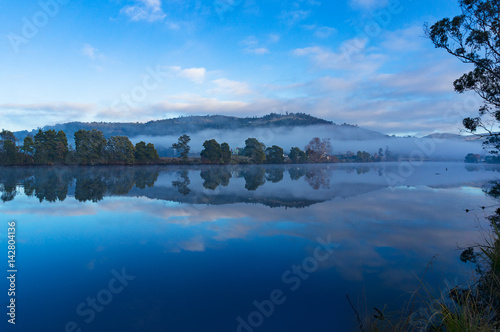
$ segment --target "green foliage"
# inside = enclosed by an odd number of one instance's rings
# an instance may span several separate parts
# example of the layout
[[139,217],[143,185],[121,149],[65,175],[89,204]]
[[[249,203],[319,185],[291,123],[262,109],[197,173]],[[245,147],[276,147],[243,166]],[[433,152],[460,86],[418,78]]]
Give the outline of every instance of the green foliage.
[[0,138],[5,138],[0,141],[0,164],[12,165],[17,164],[68,164],[88,164],[92,165],[100,163],[119,163],[134,164],[136,159],[142,162],[153,162],[159,160],[159,155],[153,143],[138,142],[137,150],[126,136],[113,136],[107,141],[101,131],[95,130],[80,130],[75,133],[75,139],[76,151],[70,150],[66,134],[62,131],[57,131],[51,129],[46,131],[39,130],[34,137],[30,136],[25,137],[22,146],[18,147],[15,143],[15,136],[10,132],[3,130],[0,134]]
[[365,151],[358,151],[357,154],[356,158],[356,162],[360,162],[364,163],[369,162],[371,161],[371,157],[369,153]]
[[13,133],[9,131],[3,130],[0,133],[0,164],[5,165],[13,165],[19,163],[19,157],[18,148],[16,145],[16,139]]
[[135,158],[137,162],[142,162],[140,163],[149,162],[153,162],[159,160],[159,156],[154,144],[150,143],[147,144],[143,141],[136,143],[135,150]]
[[148,161],[148,156],[146,144],[144,141],[139,141],[141,142],[136,143],[135,148],[135,160],[138,162],[144,162]]
[[75,142],[76,156],[80,163],[93,165],[104,161],[104,154],[106,149],[107,141],[102,132],[94,129],[90,131],[86,130],[78,130],[75,134]]
[[160,159],[159,155],[153,143],[148,143],[146,146],[146,155],[149,161],[156,161]]
[[32,136],[28,136],[23,140],[23,144],[21,148],[21,149],[24,154],[32,156],[35,150],[35,148],[33,138]]
[[307,162],[307,154],[299,148],[297,147],[292,147],[290,151],[289,156],[290,160],[294,163],[303,163]]
[[19,162],[19,158],[17,148],[14,141],[10,140],[4,140],[3,145],[1,153],[1,164],[8,165],[14,165],[18,163]]
[[15,136],[11,131],[3,130],[0,133],[0,140],[3,141],[10,140],[15,142],[16,140]]
[[210,139],[212,140],[206,140],[203,144],[204,149],[202,150],[200,154],[202,158],[207,159],[212,162],[214,163],[218,163],[221,161],[222,157],[221,145],[214,139]]
[[113,136],[108,139],[106,150],[107,162],[118,163],[122,162],[130,165],[134,163],[135,159],[135,148],[128,138],[124,136]]
[[54,161],[59,162],[65,162],[69,152],[68,142],[66,134],[61,130],[57,132],[56,139],[56,146],[55,157]]
[[485,146],[493,149],[492,153],[497,153],[500,149],[500,135],[492,131],[491,124],[500,121],[500,41],[499,24],[500,0],[458,0],[463,13],[451,19],[446,17],[425,30],[435,47],[443,49],[464,63],[473,65],[474,69],[454,81],[455,92],[461,93],[473,91],[483,100],[483,105],[478,109],[479,116],[471,118],[469,117],[463,120],[463,126],[471,132],[481,129],[487,132]]
[[258,164],[262,163],[265,159],[265,151],[264,153],[265,146],[264,144],[260,142],[255,138],[248,138],[245,142],[245,147],[243,150],[243,155],[248,157],[252,160],[251,161]]
[[21,154],[21,163],[24,164],[32,164],[34,161],[33,157],[35,149],[34,141],[32,136],[28,136],[23,140],[23,144],[20,148]]
[[172,148],[180,152],[180,157],[185,161],[187,161],[189,152],[191,147],[187,144],[191,141],[191,139],[188,135],[184,134],[180,136],[177,143],[172,144]]
[[276,145],[272,145],[274,146],[267,148],[265,152],[266,156],[266,159],[268,163],[275,164],[283,163],[285,158],[284,157],[284,152],[282,148]]
[[465,162],[468,163],[479,163],[481,159],[481,156],[477,154],[469,153],[465,158]]
[[40,164],[44,164],[48,163],[48,154],[47,149],[45,145],[45,134],[40,128],[36,135],[35,133],[34,140],[34,159],[35,163]]
[[231,155],[230,146],[226,143],[222,143],[221,146],[221,155],[222,163],[224,164],[228,164],[231,160]]

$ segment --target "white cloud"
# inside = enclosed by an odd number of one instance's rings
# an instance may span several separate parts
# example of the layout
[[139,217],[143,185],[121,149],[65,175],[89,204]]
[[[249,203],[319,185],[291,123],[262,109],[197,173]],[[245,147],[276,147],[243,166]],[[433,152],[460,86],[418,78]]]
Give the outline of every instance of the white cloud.
[[258,55],[262,55],[270,53],[269,49],[265,47],[260,46],[259,40],[254,36],[250,36],[245,39],[239,42],[240,45],[245,46],[243,50],[246,54],[247,53]]
[[158,21],[162,21],[166,16],[161,7],[162,4],[160,0],[135,0],[136,5],[131,5],[124,7],[120,12],[128,16],[129,16],[131,21],[146,21],[151,22]]
[[206,69],[202,67],[196,68],[192,68],[182,69],[181,67],[177,66],[171,66],[169,69],[179,77],[185,78],[188,79],[197,84],[201,84],[204,82],[206,74]]
[[99,59],[101,60],[105,60],[105,56],[101,53],[95,48],[91,45],[87,43],[82,47],[81,52],[82,54],[87,57],[93,60]]
[[338,30],[335,30],[337,29],[331,27],[325,26],[318,26],[314,24],[312,25],[303,25],[304,30],[312,31],[315,38],[325,39],[329,37]]
[[187,69],[181,70],[179,76],[186,78],[194,82],[195,83],[200,84],[204,81],[206,73],[206,69],[204,68],[189,68]]
[[97,106],[93,104],[87,104],[63,102],[45,102],[43,103],[31,103],[27,104],[11,103],[0,104],[0,111],[2,115],[2,126],[14,131],[19,130],[30,130],[48,125],[73,121],[89,121],[96,110]]
[[260,48],[248,49],[245,50],[245,52],[258,55],[261,55],[270,53],[270,52],[267,48],[261,47]]
[[330,37],[332,34],[336,32],[336,29],[331,27],[325,26],[321,26],[323,27],[318,27],[314,32],[314,36],[318,38],[323,39]]
[[254,36],[248,36],[248,37],[241,41],[240,40],[240,44],[249,47],[254,47],[258,45],[259,43],[258,39]]
[[280,41],[281,36],[279,34],[273,33],[269,35],[269,43],[276,43]]
[[303,20],[304,20],[310,16],[311,12],[312,11],[307,11],[299,9],[298,10],[284,11],[283,10],[279,18],[286,24],[289,25],[294,25]]
[[248,85],[244,82],[233,81],[223,78],[212,81],[217,87],[211,91],[218,93],[223,93],[237,95],[244,95],[251,94],[252,92]]
[[378,69],[383,62],[384,56],[367,49],[367,45],[368,41],[365,39],[352,39],[344,42],[340,47],[338,52],[333,51],[319,46],[301,48],[293,50],[293,54],[297,56],[304,56],[309,58],[317,69],[335,69],[349,71],[364,72],[365,75]]

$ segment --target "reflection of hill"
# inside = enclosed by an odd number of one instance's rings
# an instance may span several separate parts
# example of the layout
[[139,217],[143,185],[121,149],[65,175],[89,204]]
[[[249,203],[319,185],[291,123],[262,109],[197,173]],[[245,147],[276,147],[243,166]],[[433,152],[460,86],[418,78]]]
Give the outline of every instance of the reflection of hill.
[[[5,168],[0,175],[0,188],[2,201],[7,202],[13,200],[18,193],[19,187],[23,188],[27,196],[50,202],[64,201],[69,195],[82,202],[97,202],[111,196],[145,197],[188,204],[199,204],[218,205],[242,203],[259,204],[271,207],[279,207],[302,208],[339,197],[349,197],[380,189],[385,186],[359,183],[339,183],[331,185],[332,170],[330,165],[296,165],[280,166],[231,166],[169,167],[150,166],[145,167],[49,167]],[[157,184],[159,178],[161,183]]]
[[211,192],[192,189],[189,194],[184,195],[174,188],[168,187],[154,187],[143,190],[139,190],[135,189],[131,190],[127,196],[140,196],[155,199],[190,204],[220,205],[241,203],[250,204],[260,204],[271,207],[303,208],[315,204],[339,198],[345,199],[351,197],[357,196],[382,189],[385,186],[374,184],[364,184],[340,183],[325,191],[317,192],[313,189],[309,187],[304,187],[304,182],[290,189],[298,189],[301,184],[302,189],[297,191],[293,190],[287,191],[279,190],[273,191],[271,186],[270,191],[255,191],[241,190],[236,193],[232,192],[226,192],[222,189],[218,192]]
[[314,200],[305,198],[283,197],[275,197],[248,193],[246,190],[237,195],[233,194],[209,194],[199,191],[196,192],[192,191],[188,194],[184,195],[174,188],[162,187],[158,188],[149,188],[146,190],[139,190],[135,189],[131,190],[127,196],[139,197],[146,197],[152,199],[164,200],[187,204],[223,205],[240,203],[255,204],[260,204],[272,207],[280,207],[303,208],[326,200]]
[[[362,165],[327,165],[198,166],[194,167],[185,166],[169,167],[162,166],[124,167],[48,167],[2,168],[0,174],[0,199],[4,202],[12,201],[21,192],[40,201],[56,202],[72,197],[81,202],[97,202],[111,196],[144,197],[188,204],[199,204],[218,205],[242,203],[259,204],[271,207],[303,208],[314,204],[340,198],[348,198],[383,189],[388,187],[387,176],[398,171],[397,164],[383,164],[379,167]],[[481,188],[492,179],[500,168],[469,169],[459,164],[438,164],[430,163],[424,165],[399,184],[405,186],[425,186],[431,188],[457,188],[463,186]]]

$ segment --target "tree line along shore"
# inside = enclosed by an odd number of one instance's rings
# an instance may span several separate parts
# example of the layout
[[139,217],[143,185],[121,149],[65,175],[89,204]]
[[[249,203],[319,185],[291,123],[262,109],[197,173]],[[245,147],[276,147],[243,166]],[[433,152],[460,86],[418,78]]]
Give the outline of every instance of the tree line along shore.
[[114,136],[106,138],[103,132],[95,129],[89,130],[78,130],[74,135],[74,147],[68,144],[68,139],[64,131],[50,129],[44,131],[40,129],[34,136],[30,135],[19,141],[11,131],[4,130],[0,131],[0,165],[7,166],[36,165],[128,165],[161,164],[254,164],[319,163],[397,161],[399,156],[391,152],[388,147],[384,151],[381,147],[378,152],[372,155],[365,151],[359,151],[355,154],[350,152],[339,155],[333,155],[330,139],[313,138],[303,149],[292,147],[287,155],[281,146],[274,145],[267,147],[255,138],[248,138],[245,142],[245,147],[232,149],[227,142],[220,144],[214,139],[206,140],[203,144],[203,149],[198,157],[190,154],[191,148],[189,144],[191,138],[185,134],[179,137],[177,142],[172,144],[172,148],[177,152],[178,158],[160,157],[153,143],[139,142],[134,145],[127,136]]

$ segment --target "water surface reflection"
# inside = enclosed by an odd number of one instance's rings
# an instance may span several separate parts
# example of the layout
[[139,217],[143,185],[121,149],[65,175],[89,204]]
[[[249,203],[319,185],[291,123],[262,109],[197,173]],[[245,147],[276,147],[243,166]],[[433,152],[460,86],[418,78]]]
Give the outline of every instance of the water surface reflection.
[[[63,331],[67,321],[75,321],[85,331],[237,331],[237,317],[247,317],[255,308],[253,302],[265,300],[273,289],[282,289],[287,299],[256,331],[298,330],[303,331],[351,330],[356,319],[345,298],[347,293],[354,299],[365,290],[368,308],[387,303],[395,308],[403,299],[400,294],[414,289],[432,257],[439,255],[432,277],[436,282],[465,278],[467,270],[458,258],[457,244],[465,245],[480,240],[476,222],[496,208],[497,202],[483,193],[498,176],[498,168],[490,166],[467,167],[463,164],[426,163],[404,181],[404,186],[389,187],[386,175],[397,170],[397,165],[303,165],[243,167],[183,167],[3,168],[0,174],[1,203],[0,212],[5,220],[16,219],[18,223],[19,258],[23,273],[19,275],[19,330],[35,330],[42,326],[51,331]],[[78,305],[107,285],[111,269],[119,270],[123,267],[136,279],[88,325],[76,311]],[[318,244],[318,237],[329,240],[333,253],[294,292],[282,279],[283,273],[312,256]],[[0,229],[1,242],[6,238],[6,229]]]

